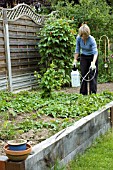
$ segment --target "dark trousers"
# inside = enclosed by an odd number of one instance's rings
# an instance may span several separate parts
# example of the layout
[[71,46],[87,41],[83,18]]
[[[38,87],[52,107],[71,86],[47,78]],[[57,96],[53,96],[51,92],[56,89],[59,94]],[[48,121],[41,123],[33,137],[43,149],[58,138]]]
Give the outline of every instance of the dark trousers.
[[90,80],[94,75],[94,78],[90,81],[89,82],[84,80],[83,79],[83,78],[88,72],[91,65],[91,63],[93,60],[93,55],[91,55],[87,56],[82,54],[80,58],[80,66],[82,78],[81,76],[81,82],[80,93],[84,95],[87,95],[88,93],[88,84],[89,86],[89,94],[96,93],[97,91],[97,83],[98,67],[98,59],[96,62],[96,70],[95,77],[94,74],[95,70],[92,71],[91,69],[89,73],[85,79],[87,80],[89,79]]

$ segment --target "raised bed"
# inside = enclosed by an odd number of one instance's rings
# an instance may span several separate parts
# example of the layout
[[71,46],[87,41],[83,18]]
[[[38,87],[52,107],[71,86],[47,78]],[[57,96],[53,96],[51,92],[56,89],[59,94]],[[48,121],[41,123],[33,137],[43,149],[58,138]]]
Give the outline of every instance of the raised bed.
[[[67,128],[61,131],[44,141],[36,145],[32,148],[32,152],[27,159],[23,162],[16,163],[8,161],[7,157],[1,157],[0,160],[0,165],[4,163],[5,170],[48,170],[53,169],[54,165],[58,159],[60,164],[66,164],[71,160],[78,154],[83,153],[86,149],[86,148],[90,147],[93,141],[102,134],[103,134],[107,131],[112,127],[113,111],[113,102],[111,102],[101,109],[81,119],[74,124],[74,125]],[[11,166],[16,168],[14,169],[10,169],[11,165],[13,165]]]

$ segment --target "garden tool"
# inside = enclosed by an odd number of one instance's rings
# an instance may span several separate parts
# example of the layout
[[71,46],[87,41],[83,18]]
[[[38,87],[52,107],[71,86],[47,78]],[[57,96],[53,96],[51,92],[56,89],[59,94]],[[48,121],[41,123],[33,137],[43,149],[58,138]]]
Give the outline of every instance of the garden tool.
[[73,65],[73,68],[71,74],[71,81],[72,87],[79,87],[80,85],[80,74],[76,66],[77,65]]
[[[71,81],[72,87],[79,87],[80,86],[80,74],[77,67],[74,65],[73,64],[73,68],[71,74]],[[83,81],[91,82],[89,81],[93,80],[94,76],[95,78],[96,71],[96,67],[92,62],[88,72],[87,73],[84,77],[81,77],[82,78],[81,81],[81,85]],[[86,78],[91,71],[94,71],[94,75],[89,79],[86,79]]]

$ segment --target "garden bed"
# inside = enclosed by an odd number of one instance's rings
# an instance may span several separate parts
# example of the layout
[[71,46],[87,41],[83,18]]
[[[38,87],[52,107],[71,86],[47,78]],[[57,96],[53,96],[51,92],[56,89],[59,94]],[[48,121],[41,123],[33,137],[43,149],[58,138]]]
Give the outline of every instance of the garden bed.
[[[58,160],[60,166],[66,164],[71,160],[78,154],[83,153],[86,149],[86,148],[90,147],[94,140],[102,134],[103,134],[111,128],[111,124],[113,127],[113,102],[111,102],[103,107],[103,109],[99,109],[99,110],[81,119],[76,122],[71,126],[66,128],[47,139],[36,145],[32,148],[32,151],[30,156],[24,161],[26,162],[20,162],[20,163],[23,167],[23,163],[25,165],[25,169],[23,170],[43,170],[48,169],[46,170],[54,169],[54,166]],[[6,157],[0,157],[0,161],[5,161],[6,169],[14,165],[18,167],[18,163],[9,162]]]
[[[70,126],[75,122],[88,114],[89,114],[94,111],[96,111],[96,107],[95,109],[92,103],[91,105],[92,109],[86,112],[88,106],[84,106],[86,107],[84,113],[81,115],[77,114],[79,112],[81,112],[80,107],[78,111],[77,108],[72,108],[77,104],[73,102],[78,98],[79,94],[79,88],[66,88],[61,90],[67,94],[71,93],[72,95],[70,99],[68,95],[64,95],[64,99],[59,99],[59,102],[54,100],[50,102],[51,104],[49,105],[49,100],[48,103],[45,99],[45,102],[39,101],[38,100],[38,95],[33,96],[35,92],[34,91],[31,97],[28,92],[21,92],[20,95],[16,94],[11,95],[13,94],[7,93],[1,94],[1,100],[3,96],[3,102],[2,99],[0,104],[1,108],[0,123],[1,128],[0,135],[0,155],[4,155],[3,147],[7,140],[17,138],[21,138],[26,139],[31,142],[32,147],[33,146],[41,142],[60,131],[60,130],[64,129],[68,126]],[[109,90],[112,91],[113,87],[112,83],[107,83],[99,85],[98,86],[98,92],[105,90]],[[78,105],[84,101],[84,98],[77,102]],[[62,98],[63,94],[63,93],[58,97]],[[76,110],[76,114],[74,113],[72,109]],[[56,103],[57,107],[53,104]],[[95,100],[93,96],[92,100]],[[73,112],[71,115],[69,112]],[[38,104],[42,102],[41,105]],[[54,109],[52,108],[54,105]],[[83,110],[85,109],[81,107]],[[58,115],[54,115],[57,114],[58,112]],[[63,104],[65,103],[66,105]],[[36,109],[35,107],[36,104]],[[48,109],[47,108],[48,105]]]
[[[72,155],[67,155],[59,161],[64,163],[67,162],[73,158],[73,156],[82,151],[89,146],[96,137],[102,133],[106,132],[110,127],[110,107],[112,107],[112,102],[109,106],[104,106],[111,101],[113,101],[113,93],[108,91],[96,95],[84,96],[80,95],[76,90],[80,90],[75,88],[66,88],[59,93],[57,92],[53,94],[52,98],[44,99],[40,99],[40,93],[35,91],[29,92],[22,92],[15,94],[5,92],[1,92],[1,102],[0,104],[1,108],[0,123],[1,127],[0,136],[1,140],[0,147],[1,151],[0,155],[4,155],[3,148],[4,145],[9,139],[20,138],[26,139],[31,142],[33,149],[32,155],[25,161],[27,169],[25,170],[33,170],[34,166],[41,166],[42,169],[48,166],[54,165],[56,157],[56,152],[58,157],[66,152],[63,147],[62,143],[67,140],[66,147],[68,151],[68,142],[74,146],[74,141],[79,139],[76,147],[80,148],[73,152],[74,148],[71,148]],[[76,134],[79,125],[80,130],[80,134],[84,133],[83,138],[77,135]],[[42,164],[34,162],[36,160],[40,162],[40,154],[44,156],[43,158],[41,157]],[[53,150],[54,159],[51,158],[51,150]],[[32,166],[29,166],[31,159],[33,163]],[[53,159],[48,163],[48,158]],[[59,145],[60,141],[62,147],[61,149]],[[86,128],[86,130],[82,132],[81,130]],[[77,139],[73,139],[74,135],[75,135]],[[87,142],[82,144],[80,141]],[[79,142],[81,146],[79,147]],[[66,139],[69,138],[69,141]],[[90,113],[95,112],[92,114]]]
[[73,159],[76,155],[84,152],[86,148],[90,147],[94,140],[102,134],[103,134],[111,128],[110,113],[110,109],[112,106],[111,113],[113,117],[113,102],[112,102],[108,104],[104,107],[104,108],[95,112],[90,115],[83,118],[75,123],[74,124],[74,125],[67,128],[63,130],[51,137],[37,145],[36,144],[33,148],[33,152],[31,156],[29,156],[25,163],[26,170],[43,170],[47,169],[48,170],[55,165],[56,161],[58,160],[61,165],[67,164],[70,160],[74,160]]

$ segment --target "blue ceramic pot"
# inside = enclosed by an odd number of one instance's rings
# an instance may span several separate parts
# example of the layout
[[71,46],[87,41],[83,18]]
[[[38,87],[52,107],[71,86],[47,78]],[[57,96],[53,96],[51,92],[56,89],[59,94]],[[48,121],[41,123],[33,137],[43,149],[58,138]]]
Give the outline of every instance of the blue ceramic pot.
[[9,147],[9,150],[18,151],[26,150],[27,141],[22,139],[17,139],[19,140],[11,140],[7,142]]

